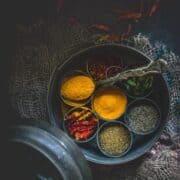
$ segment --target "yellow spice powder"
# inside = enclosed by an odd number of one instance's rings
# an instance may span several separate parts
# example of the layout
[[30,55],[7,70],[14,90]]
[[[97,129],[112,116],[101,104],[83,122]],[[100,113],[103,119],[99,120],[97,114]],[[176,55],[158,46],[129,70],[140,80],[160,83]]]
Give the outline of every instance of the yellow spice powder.
[[60,91],[61,95],[65,98],[69,100],[75,101],[79,101],[84,100],[90,97],[94,91],[95,89],[95,85],[93,81],[90,77],[82,75],[76,75],[71,77],[66,80],[65,81],[62,85]]
[[127,99],[125,95],[120,89],[112,87],[109,87],[99,91],[94,98],[93,103],[93,107],[95,111],[98,115],[104,119],[109,120],[117,119],[120,116],[125,112],[126,107],[127,103]]

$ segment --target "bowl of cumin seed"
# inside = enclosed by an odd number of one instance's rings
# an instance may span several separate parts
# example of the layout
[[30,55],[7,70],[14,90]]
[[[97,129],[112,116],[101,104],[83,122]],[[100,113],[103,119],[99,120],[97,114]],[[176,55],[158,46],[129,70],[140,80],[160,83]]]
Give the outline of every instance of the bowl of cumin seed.
[[152,100],[145,98],[141,98],[143,99],[138,99],[130,103],[127,108],[126,114],[125,116],[126,120],[125,120],[129,127],[132,132],[139,135],[146,135],[152,133],[159,127],[161,118],[161,113],[160,109],[156,103]]

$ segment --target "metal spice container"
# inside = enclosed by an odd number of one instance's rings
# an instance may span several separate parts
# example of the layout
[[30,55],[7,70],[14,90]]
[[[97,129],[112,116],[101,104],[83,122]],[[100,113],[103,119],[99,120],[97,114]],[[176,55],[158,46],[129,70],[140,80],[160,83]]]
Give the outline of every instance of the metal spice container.
[[131,103],[127,109],[126,115],[126,119],[129,126],[131,130],[132,131],[137,134],[145,135],[153,132],[156,130],[159,124],[160,120],[160,111],[157,105],[152,100],[146,99],[139,99],[141,100],[137,100]]
[[132,145],[132,135],[128,128],[125,124],[121,122],[114,121],[112,122],[107,122],[102,125],[98,131],[97,136],[97,143],[100,150],[104,155],[111,157],[118,157],[122,156],[127,153],[130,149]]

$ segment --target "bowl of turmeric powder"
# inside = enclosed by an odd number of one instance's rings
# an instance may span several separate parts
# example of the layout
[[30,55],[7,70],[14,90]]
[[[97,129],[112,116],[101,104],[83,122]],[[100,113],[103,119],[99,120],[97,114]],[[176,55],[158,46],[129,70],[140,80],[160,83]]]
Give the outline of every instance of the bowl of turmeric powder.
[[98,129],[99,125],[99,120],[90,108],[83,106],[79,107],[76,107],[69,110],[65,116],[63,127],[65,131],[75,142],[80,143],[86,143],[93,139],[95,137],[97,129]]
[[95,83],[93,79],[84,72],[78,71],[74,71],[74,72],[64,78],[63,79],[60,85],[60,96],[64,103],[70,106],[76,107],[80,106],[85,105],[90,98],[93,93],[95,89]]
[[107,86],[109,87],[104,87],[100,88],[97,90],[92,98],[91,103],[92,108],[99,118],[103,120],[108,121],[116,120],[122,116],[126,110],[127,102],[127,98],[125,94],[119,87],[113,86]]

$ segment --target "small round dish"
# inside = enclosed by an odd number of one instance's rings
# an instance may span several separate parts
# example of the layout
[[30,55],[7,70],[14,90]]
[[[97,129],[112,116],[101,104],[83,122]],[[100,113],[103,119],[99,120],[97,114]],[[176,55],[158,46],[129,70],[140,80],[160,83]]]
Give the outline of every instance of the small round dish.
[[[88,97],[82,100],[73,100],[66,98],[62,96],[61,92],[57,91],[59,92],[60,99],[66,104],[72,107],[78,107],[86,105],[88,102],[89,104],[90,98],[92,94]],[[64,77],[59,85],[60,90],[61,88],[63,83],[70,78],[74,76],[82,75],[83,76],[87,77],[92,80],[92,81],[94,85],[94,91],[96,86],[96,85],[94,80],[93,80],[91,76],[90,76],[86,73],[80,70],[75,70],[69,74],[66,74],[65,77]]]
[[[111,121],[116,120],[123,116],[126,110],[126,109],[128,102],[126,95],[122,89],[116,86],[108,86],[106,87],[102,87],[98,89],[97,90],[94,94],[91,99],[91,107],[93,111],[99,119],[106,121]],[[99,109],[98,111],[97,106],[101,108],[105,107],[104,108],[106,112],[103,116]],[[113,115],[113,112],[115,108],[115,106],[117,106],[116,110],[118,113],[117,115]],[[122,108],[121,110],[118,108]],[[107,115],[105,118],[105,114]],[[112,111],[109,110],[113,109],[112,110]],[[118,105],[119,102],[119,107]],[[99,105],[98,103],[99,101]],[[97,98],[99,99],[96,99]],[[107,117],[108,116],[110,117]]]
[[[132,146],[133,142],[133,135],[131,131],[129,129],[127,125],[122,122],[118,121],[113,121],[109,122],[105,122],[104,124],[100,125],[102,126],[98,129],[96,139],[99,150],[106,156],[109,157],[118,158],[116,157],[121,157],[129,152]],[[100,136],[101,134],[105,129],[106,128],[114,128],[117,127],[115,128],[120,127],[122,128],[123,126],[123,129],[121,129],[121,133],[122,131],[122,130],[128,134],[128,139],[129,137],[128,144],[124,142],[124,145],[127,146],[122,152],[114,154],[104,150],[101,144]],[[123,137],[124,138],[123,134],[120,136],[116,136],[115,143],[116,141],[116,148],[118,148],[117,146],[117,142],[118,140],[122,141],[124,140]],[[109,133],[111,133],[110,135],[106,134],[106,136],[108,135],[109,140],[110,139],[113,132],[113,130],[117,132],[115,129],[111,129],[110,131],[109,129]],[[107,147],[108,143],[110,143],[112,146],[112,142],[113,141],[109,142],[108,142],[105,144]],[[119,139],[117,138],[121,138],[122,139]],[[111,149],[112,147],[111,145]]]
[[[124,88],[126,89],[126,90],[128,97],[135,99],[136,98],[143,98],[147,97],[151,94],[153,90],[153,86],[154,80],[155,79],[152,75],[148,75],[144,77],[134,77],[127,79],[129,80],[123,81]],[[142,92],[139,92],[139,94],[135,91],[142,91]],[[144,92],[143,92],[143,89],[145,89]],[[139,90],[138,89],[139,87]]]
[[99,120],[92,111],[92,110],[86,107],[82,106],[83,107],[76,107],[71,109],[65,116],[65,118],[63,124],[64,131],[68,134],[70,138],[72,138],[75,142],[80,143],[86,143],[92,140],[96,135],[97,130],[99,126]]
[[[160,109],[156,103],[153,100],[145,98],[140,98],[140,99],[132,101],[127,107],[127,109],[125,115],[125,120],[131,131],[136,134],[141,135],[147,135],[152,133],[159,127],[161,119],[161,113]],[[133,120],[132,116],[130,119],[130,112],[132,115],[132,111],[133,109],[135,114],[136,113],[134,118],[138,118],[140,119]],[[151,122],[149,122],[149,125],[146,123],[148,123],[147,118],[151,118]],[[150,126],[153,127],[148,129],[147,126]],[[142,122],[141,118],[142,119],[144,120]],[[146,118],[143,119],[143,116],[144,117]],[[140,130],[141,128],[143,130]],[[134,125],[135,123],[135,127]],[[137,130],[138,128],[139,130]],[[145,130],[146,128],[147,130]]]
[[124,68],[123,61],[119,58],[115,56],[99,56],[101,57],[97,57],[93,59],[91,59],[91,58],[87,60],[86,65],[86,70],[89,75],[96,81],[106,79],[107,77],[107,71],[109,68],[110,67],[117,67],[121,69],[122,72]]

